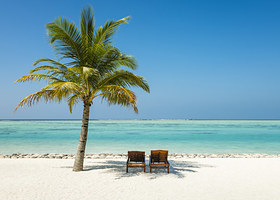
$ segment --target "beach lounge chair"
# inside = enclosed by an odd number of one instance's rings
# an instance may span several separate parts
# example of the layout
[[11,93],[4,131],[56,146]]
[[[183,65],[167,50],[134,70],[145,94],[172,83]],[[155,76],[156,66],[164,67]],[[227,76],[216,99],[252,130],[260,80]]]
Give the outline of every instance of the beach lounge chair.
[[128,172],[128,169],[129,167],[134,168],[143,168],[145,173],[145,152],[141,151],[128,151],[128,158],[126,166],[126,172]]
[[154,168],[167,168],[169,174],[169,167],[170,165],[167,158],[168,158],[168,151],[166,150],[151,150],[150,161],[150,173],[153,167]]

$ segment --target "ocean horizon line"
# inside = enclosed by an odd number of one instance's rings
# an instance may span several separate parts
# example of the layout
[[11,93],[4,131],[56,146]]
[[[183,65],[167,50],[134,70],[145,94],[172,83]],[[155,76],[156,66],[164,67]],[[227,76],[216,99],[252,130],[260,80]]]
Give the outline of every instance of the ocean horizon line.
[[[280,121],[280,119],[172,119],[164,118],[162,119],[88,119],[91,121],[161,121],[159,120],[165,121],[163,120],[174,121],[182,120],[189,121]],[[29,119],[0,119],[0,121],[51,121],[49,120],[58,121],[62,120],[65,121],[79,121],[83,119],[72,119],[58,118],[54,119],[50,118],[41,119],[31,118]]]

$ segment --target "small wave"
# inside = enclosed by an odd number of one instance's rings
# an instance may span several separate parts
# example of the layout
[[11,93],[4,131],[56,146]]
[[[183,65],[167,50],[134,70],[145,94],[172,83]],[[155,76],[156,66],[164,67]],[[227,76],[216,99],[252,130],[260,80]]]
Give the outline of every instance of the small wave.
[[12,133],[6,132],[0,132],[0,135],[8,135]]
[[207,132],[203,132],[199,133],[190,133],[193,134],[200,134],[204,135],[205,134],[206,135],[215,134],[217,133]]
[[140,135],[140,133],[125,133],[128,135]]
[[26,132],[23,134],[29,135],[33,135],[42,134],[42,132]]
[[62,131],[75,130],[80,130],[80,128],[49,128],[51,129],[47,129],[47,131]]

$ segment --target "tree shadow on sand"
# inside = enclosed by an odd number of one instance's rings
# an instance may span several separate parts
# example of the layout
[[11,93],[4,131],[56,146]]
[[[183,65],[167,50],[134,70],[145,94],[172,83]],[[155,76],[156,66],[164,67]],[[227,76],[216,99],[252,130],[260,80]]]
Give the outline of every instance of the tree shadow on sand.
[[167,170],[168,169],[152,169],[152,173],[149,172],[150,170],[147,162],[146,165],[146,173],[143,172],[143,169],[133,168],[129,168],[129,172],[127,174],[126,171],[126,161],[110,160],[106,160],[101,162],[92,161],[88,162],[84,167],[84,171],[101,170],[102,170],[102,173],[114,173],[117,179],[128,177],[133,177],[143,175],[151,179],[154,179],[165,176],[174,176],[178,178],[184,178],[187,172],[188,173],[197,173],[197,169],[199,168],[206,167],[213,167],[213,166],[197,163],[199,162],[184,161],[170,160],[170,172],[168,175]]

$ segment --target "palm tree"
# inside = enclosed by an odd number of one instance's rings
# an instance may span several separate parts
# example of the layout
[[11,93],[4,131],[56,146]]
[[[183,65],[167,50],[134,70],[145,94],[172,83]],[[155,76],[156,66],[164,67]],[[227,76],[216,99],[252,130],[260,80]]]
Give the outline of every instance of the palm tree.
[[[63,17],[57,18],[51,23],[46,25],[50,42],[58,55],[60,56],[59,61],[46,58],[40,59],[34,62],[34,68],[26,75],[15,82],[38,81],[47,80],[47,85],[37,92],[31,94],[24,98],[18,105],[15,110],[23,106],[30,106],[41,100],[48,102],[60,102],[65,99],[68,103],[69,109],[71,114],[74,105],[81,101],[84,105],[81,130],[77,151],[73,168],[73,171],[82,171],[88,130],[90,108],[94,100],[98,97],[110,104],[118,104],[124,106],[132,107],[137,114],[136,94],[128,88],[133,87],[138,87],[143,89],[144,91],[149,92],[149,87],[147,82],[144,78],[129,71],[120,68],[123,66],[135,71],[137,65],[134,57],[124,54],[117,48],[113,46],[111,42],[112,36],[120,25],[128,21],[129,17],[124,18],[116,21],[107,21],[104,26],[96,28],[92,8],[88,6],[81,11],[80,31],[73,22]],[[63,58],[64,64],[60,62]]]

